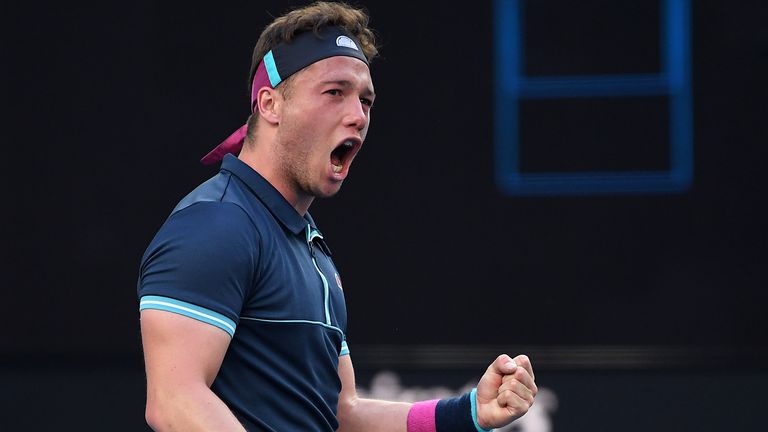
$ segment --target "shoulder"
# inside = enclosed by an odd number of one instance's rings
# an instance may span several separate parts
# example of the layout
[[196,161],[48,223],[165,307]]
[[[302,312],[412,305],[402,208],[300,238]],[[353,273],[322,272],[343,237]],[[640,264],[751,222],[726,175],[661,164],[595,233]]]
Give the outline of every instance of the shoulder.
[[227,222],[240,222],[243,229],[250,222],[249,227],[256,231],[264,231],[271,218],[271,213],[256,195],[236,177],[225,171],[223,171],[200,185],[184,197],[173,210],[169,219],[184,219],[191,220],[200,218],[214,224],[223,224],[222,228],[227,228]]
[[234,246],[241,243],[248,245],[259,237],[258,230],[251,216],[240,205],[231,202],[211,201],[200,201],[172,213],[160,231],[167,236],[191,242],[204,241],[209,247],[218,243],[222,243]]
[[191,286],[204,280],[208,286],[233,275],[239,275],[238,280],[249,281],[259,261],[261,239],[251,220],[244,210],[235,204],[226,202],[210,201],[196,203],[172,214],[158,232],[147,248],[142,258],[141,269],[141,280],[144,285],[151,285],[152,281],[167,285],[170,280],[180,280]]

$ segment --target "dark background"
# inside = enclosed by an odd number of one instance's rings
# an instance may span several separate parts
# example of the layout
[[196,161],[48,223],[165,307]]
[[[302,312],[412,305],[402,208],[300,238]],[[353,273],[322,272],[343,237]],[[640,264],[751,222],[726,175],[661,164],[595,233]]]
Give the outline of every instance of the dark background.
[[[436,365],[430,347],[443,347],[452,366],[481,364],[476,355],[526,347],[544,370],[671,369],[680,372],[720,367],[764,377],[768,326],[766,198],[768,33],[766,5],[759,1],[692,1],[692,84],[694,108],[694,178],[690,189],[677,193],[518,197],[504,194],[494,182],[493,109],[493,3],[365,2],[380,37],[382,57],[371,65],[377,95],[369,137],[338,197],[316,202],[310,210],[328,240],[343,279],[348,306],[350,347],[361,371],[382,367],[378,353],[389,353],[406,368]],[[43,386],[113,394],[117,381],[132,409],[104,415],[105,421],[124,417],[140,423],[143,388],[136,285],[140,255],[178,199],[217,170],[199,164],[198,159],[245,121],[248,114],[247,75],[253,46],[263,26],[297,2],[237,1],[205,5],[137,1],[90,4],[44,2],[2,6],[5,32],[2,57],[6,202],[3,213],[3,309],[0,334],[0,371],[14,382],[3,395],[4,410],[36,404]],[[652,72],[659,69],[658,3],[649,1],[531,1],[526,11],[526,71],[529,75]],[[638,106],[624,100],[535,101],[524,106],[522,121],[527,169],[551,166],[564,171],[589,165],[603,169],[666,168],[665,100],[650,98]],[[598,138],[593,142],[560,139],[563,128]]]

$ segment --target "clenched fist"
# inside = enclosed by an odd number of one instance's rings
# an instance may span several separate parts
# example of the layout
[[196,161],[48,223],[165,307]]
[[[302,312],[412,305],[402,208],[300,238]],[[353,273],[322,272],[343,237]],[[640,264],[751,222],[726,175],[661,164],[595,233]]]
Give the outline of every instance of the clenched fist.
[[498,357],[487,369],[477,385],[476,401],[477,405],[477,420],[480,427],[484,429],[498,428],[508,424],[525,414],[532,405],[538,391],[531,363],[528,357],[524,355],[519,355],[513,359],[504,353]]

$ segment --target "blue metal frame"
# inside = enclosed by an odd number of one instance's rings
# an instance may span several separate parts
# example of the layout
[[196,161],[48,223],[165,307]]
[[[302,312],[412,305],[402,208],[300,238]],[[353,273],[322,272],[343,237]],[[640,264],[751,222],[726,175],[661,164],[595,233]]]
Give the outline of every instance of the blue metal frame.
[[[656,74],[565,76],[553,77],[524,77],[522,64],[523,52],[521,13],[521,0],[495,0],[495,96],[495,118],[496,180],[501,190],[512,195],[550,195],[620,193],[665,193],[686,191],[692,183],[693,167],[692,101],[690,79],[690,0],[662,0],[661,71]],[[519,168],[519,101],[523,99],[623,96],[642,96],[647,95],[665,95],[669,97],[670,109],[670,170],[660,171],[584,172],[563,174],[555,172],[523,173]]]

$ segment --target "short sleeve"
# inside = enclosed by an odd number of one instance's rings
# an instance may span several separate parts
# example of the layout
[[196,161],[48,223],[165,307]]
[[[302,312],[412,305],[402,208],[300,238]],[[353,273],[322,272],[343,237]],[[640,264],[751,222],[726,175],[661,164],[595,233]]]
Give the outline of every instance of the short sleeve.
[[216,326],[233,336],[239,319],[240,312],[254,282],[259,258],[259,236],[256,228],[244,210],[235,204],[223,202],[199,202],[174,213],[168,219],[151,242],[142,258],[138,283],[140,310],[155,309],[177,313]]

